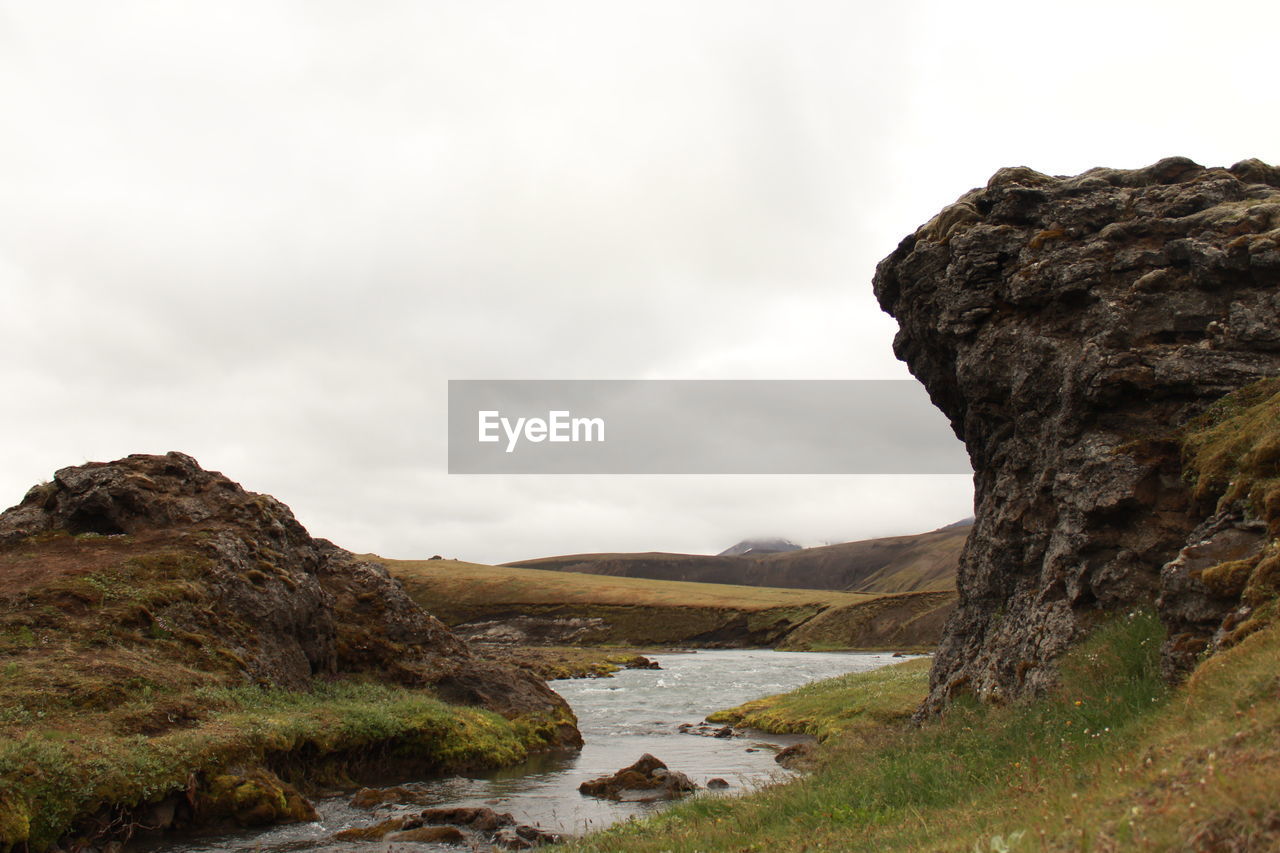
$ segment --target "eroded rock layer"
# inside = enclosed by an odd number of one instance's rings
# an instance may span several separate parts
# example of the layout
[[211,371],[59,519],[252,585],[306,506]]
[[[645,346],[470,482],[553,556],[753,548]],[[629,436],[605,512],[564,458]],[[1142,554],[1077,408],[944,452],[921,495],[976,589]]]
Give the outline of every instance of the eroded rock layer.
[[[1183,481],[1176,429],[1232,389],[1280,372],[1280,170],[1253,159],[1223,170],[1174,157],[1139,170],[1094,169],[1074,177],[1051,177],[1026,168],[1004,168],[908,237],[877,268],[874,285],[881,306],[901,324],[894,351],[923,383],[967,447],[975,471],[976,521],[959,568],[960,605],[944,631],[925,711],[937,710],[959,689],[993,700],[1043,688],[1054,680],[1053,661],[1099,612],[1155,603],[1162,571],[1204,519]],[[1165,595],[1170,612],[1178,608],[1177,589]]]

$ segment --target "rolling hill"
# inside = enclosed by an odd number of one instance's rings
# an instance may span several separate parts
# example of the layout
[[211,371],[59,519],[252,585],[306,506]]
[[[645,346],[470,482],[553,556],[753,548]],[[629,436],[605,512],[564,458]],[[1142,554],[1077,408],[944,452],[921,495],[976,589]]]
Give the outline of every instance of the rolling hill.
[[755,553],[741,556],[677,554],[663,552],[582,554],[516,561],[505,566],[656,580],[801,589],[837,590],[873,594],[954,590],[959,555],[971,527],[971,519],[924,534],[882,538],[774,553]]
[[521,646],[552,645],[596,646],[601,645],[734,647],[779,646],[790,648],[920,648],[936,643],[942,621],[954,606],[954,592],[919,592],[885,595],[837,591],[674,581],[487,565],[440,559],[413,561],[369,557],[382,563],[415,601],[467,639]]

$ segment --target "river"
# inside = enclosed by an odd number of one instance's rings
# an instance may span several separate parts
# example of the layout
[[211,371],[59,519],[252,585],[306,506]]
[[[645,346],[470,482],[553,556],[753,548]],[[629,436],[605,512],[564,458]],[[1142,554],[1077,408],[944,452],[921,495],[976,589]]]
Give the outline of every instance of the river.
[[[761,734],[721,738],[679,732],[680,723],[700,723],[708,713],[760,697],[790,690],[808,682],[850,672],[870,670],[893,662],[891,655],[870,653],[803,653],[766,650],[717,650],[653,655],[661,670],[622,670],[614,678],[557,680],[550,683],[574,708],[586,744],[579,754],[539,758],[525,764],[472,777],[449,777],[409,783],[435,806],[482,805],[513,814],[517,821],[557,832],[579,834],[658,809],[666,804],[618,803],[582,796],[576,790],[583,781],[614,772],[649,752],[702,785],[717,776],[729,782],[728,795],[789,775],[773,761],[777,749],[802,738]],[[326,840],[336,831],[375,822],[388,814],[353,808],[347,794],[315,800],[320,821],[227,835],[137,844],[137,848],[155,853],[212,853],[216,851],[359,851],[363,853],[460,850],[455,846],[402,843],[335,843]]]

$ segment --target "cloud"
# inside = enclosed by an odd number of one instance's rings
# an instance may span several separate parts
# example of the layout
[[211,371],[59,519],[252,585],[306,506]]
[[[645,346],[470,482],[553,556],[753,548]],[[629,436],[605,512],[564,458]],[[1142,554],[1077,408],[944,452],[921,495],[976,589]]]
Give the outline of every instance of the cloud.
[[1261,146],[1280,137],[1267,52],[1238,49],[1237,21],[1264,32],[1280,13],[1241,2],[1220,3],[1210,20],[1195,3],[1036,7],[1007,3],[913,3],[871,10],[849,3],[434,3],[181,3],[0,0],[0,186],[0,376],[9,403],[0,428],[0,488],[15,503],[27,486],[66,464],[176,448],[292,505],[312,531],[359,550],[496,559],[609,547],[718,550],[742,535],[768,532],[813,541],[933,528],[969,513],[967,485],[950,480],[449,478],[444,472],[445,384],[449,378],[904,378],[889,349],[895,325],[876,308],[868,286],[874,266],[907,233],[1000,166],[1021,163],[1059,174],[1098,165],[1139,166],[1178,152],[1211,164],[1280,154]]

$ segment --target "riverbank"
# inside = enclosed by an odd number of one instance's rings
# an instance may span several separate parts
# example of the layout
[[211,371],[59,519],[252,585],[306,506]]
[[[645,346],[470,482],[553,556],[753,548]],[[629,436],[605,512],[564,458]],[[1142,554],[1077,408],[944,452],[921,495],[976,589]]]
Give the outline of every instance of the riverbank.
[[[730,713],[746,723],[754,712],[756,724],[827,732],[814,774],[739,798],[698,798],[645,821],[616,826],[569,847],[575,853],[643,851],[715,851],[1273,849],[1280,843],[1280,819],[1273,796],[1280,779],[1280,716],[1274,662],[1280,651],[1280,632],[1270,627],[1206,661],[1186,684],[1171,690],[1159,677],[1160,624],[1152,615],[1136,614],[1103,627],[1063,659],[1061,687],[1036,701],[999,707],[958,700],[943,717],[914,728],[892,711],[918,703],[927,690],[927,676],[918,662],[809,686],[782,699],[749,704]],[[867,713],[836,723],[831,712],[861,705]],[[888,720],[876,721],[877,709],[889,708]]]

